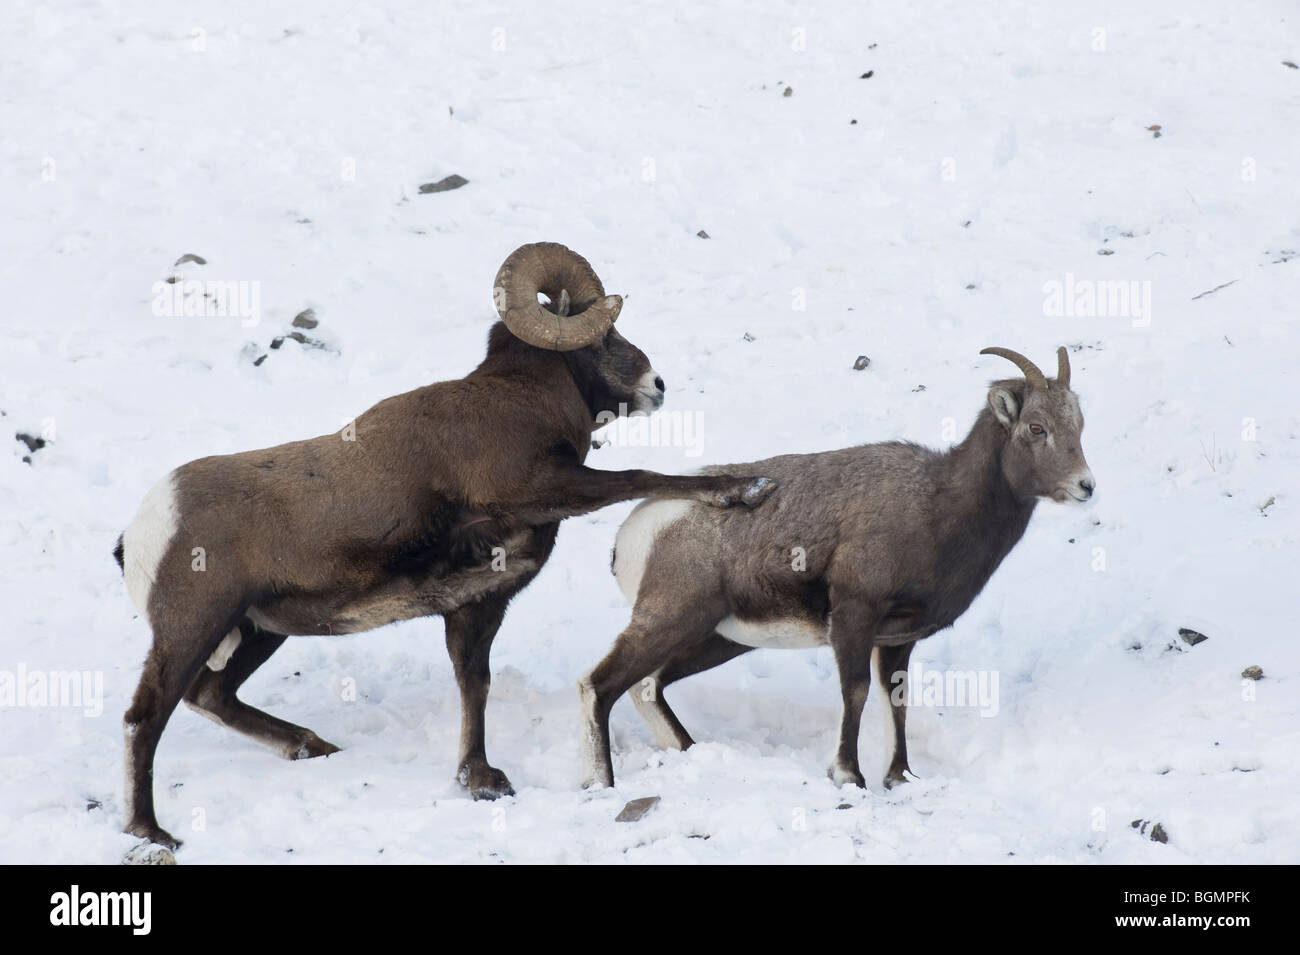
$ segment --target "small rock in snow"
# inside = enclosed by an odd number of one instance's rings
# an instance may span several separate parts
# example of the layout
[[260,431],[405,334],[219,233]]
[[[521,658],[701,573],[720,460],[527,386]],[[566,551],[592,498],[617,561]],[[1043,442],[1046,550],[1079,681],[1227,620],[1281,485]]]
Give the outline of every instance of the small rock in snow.
[[867,79],[871,78],[874,74],[874,70],[868,70],[860,76],[860,79]]
[[709,239],[710,237],[708,233],[702,229],[695,234],[699,237],[703,239]]
[[1263,672],[1261,667],[1257,665],[1253,665],[1243,669],[1241,676],[1244,678],[1257,681],[1263,678]]
[[19,432],[15,434],[15,439],[24,443],[27,447],[29,452],[34,452],[46,446],[46,442],[43,437],[36,436],[23,432]]
[[1180,628],[1178,632],[1183,641],[1190,646],[1195,646],[1202,642],[1206,641],[1208,637],[1194,630],[1187,628]]
[[1147,836],[1150,840],[1164,844],[1168,843],[1168,838],[1167,833],[1161,823],[1157,822],[1153,823],[1148,820],[1136,819],[1131,824],[1131,828],[1137,829],[1140,834]]
[[186,263],[193,262],[199,265],[203,265],[207,264],[204,258],[195,254],[187,253],[179,257],[174,264],[174,268]]
[[854,370],[863,370],[869,367],[870,363],[869,356],[861,355],[856,358],[853,366]]
[[433,183],[427,183],[419,185],[419,193],[424,194],[444,192],[456,189],[468,184],[468,180],[457,174],[453,174]]
[[649,796],[635,799],[628,802],[615,818],[615,822],[634,822],[640,820],[656,805],[660,802],[660,796]]
[[784,90],[782,95],[787,98],[791,96],[793,92],[792,87],[787,86]]
[[317,327],[319,322],[313,309],[307,308],[301,312],[293,319],[291,324],[295,327],[311,329]]
[[755,336],[748,332],[744,332],[743,339],[748,342],[752,342],[756,340]]

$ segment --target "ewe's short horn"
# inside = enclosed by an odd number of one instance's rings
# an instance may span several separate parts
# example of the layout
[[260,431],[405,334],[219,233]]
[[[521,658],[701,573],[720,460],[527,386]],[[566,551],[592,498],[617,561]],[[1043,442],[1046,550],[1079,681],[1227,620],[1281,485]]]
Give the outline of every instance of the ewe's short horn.
[[1070,385],[1070,376],[1071,372],[1067,350],[1064,346],[1058,347],[1057,358],[1058,356],[1058,370],[1057,377],[1058,385],[1064,389],[1069,389]]
[[[493,293],[495,307],[502,320],[515,336],[533,346],[556,351],[570,351],[591,345],[605,335],[618,317],[623,299],[616,295],[606,296],[601,281],[586,259],[558,243],[533,243],[520,247],[507,258],[497,273]],[[568,315],[560,315],[543,307],[537,300],[538,292],[546,294],[557,310],[563,294],[567,292],[570,305]]]
[[[1029,359],[1017,352],[999,347],[989,347],[981,350],[980,354],[996,355],[1007,359],[1014,363],[1022,372],[1031,389],[1047,390],[1047,380],[1039,368]],[[1068,380],[1068,363],[1067,365],[1067,382]]]

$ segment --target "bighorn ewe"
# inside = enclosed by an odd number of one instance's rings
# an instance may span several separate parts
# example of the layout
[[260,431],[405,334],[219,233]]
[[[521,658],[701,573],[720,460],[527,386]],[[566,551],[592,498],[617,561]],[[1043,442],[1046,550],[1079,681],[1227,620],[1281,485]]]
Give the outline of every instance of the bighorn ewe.
[[[1067,352],[1060,348],[1058,378],[1049,381],[1027,358],[1006,349],[989,348],[980,353],[1003,356],[1019,366],[1025,378],[995,382],[968,437],[945,454],[902,441],[874,444],[816,454],[788,455],[726,469],[771,475],[781,482],[781,492],[768,506],[742,519],[682,502],[645,502],[634,511],[618,532],[612,570],[635,611],[610,653],[579,684],[583,713],[587,785],[614,785],[607,724],[613,702],[627,690],[664,747],[686,749],[693,741],[663,698],[664,687],[759,647],[833,647],[844,701],[839,746],[829,773],[834,781],[865,786],[858,760],[859,721],[868,692],[872,656],[887,698],[895,673],[904,681],[913,643],[951,625],[963,613],[1023,533],[1039,498],[1083,503],[1095,487],[1079,443],[1083,420],[1071,384]],[[907,764],[904,695],[892,708],[894,751],[884,784],[903,782]]]
[[[478,799],[513,793],[506,775],[488,764],[484,744],[484,711],[489,685],[489,649],[511,598],[532,580],[552,552],[560,520],[620,501],[646,497],[688,499],[712,506],[758,505],[776,486],[768,479],[721,474],[674,477],[647,471],[602,472],[583,466],[599,416],[655,411],[663,402],[664,384],[643,353],[612,328],[623,300],[607,295],[587,260],[555,243],[524,245],[506,259],[495,280],[494,300],[502,321],[491,328],[485,360],[465,379],[431,385],[384,400],[357,418],[352,441],[328,435],[253,452],[203,458],[177,468],[149,493],[116,548],[131,598],[148,619],[154,638],[134,700],[125,716],[127,832],[173,847],[178,843],[156,823],[151,770],[159,736],[181,697],[198,712],[293,759],[332,754],[338,748],[303,728],[241,703],[235,692],[290,635],[349,634],[424,615],[441,615],[463,705],[458,780]],[[540,306],[539,291],[554,304]]]

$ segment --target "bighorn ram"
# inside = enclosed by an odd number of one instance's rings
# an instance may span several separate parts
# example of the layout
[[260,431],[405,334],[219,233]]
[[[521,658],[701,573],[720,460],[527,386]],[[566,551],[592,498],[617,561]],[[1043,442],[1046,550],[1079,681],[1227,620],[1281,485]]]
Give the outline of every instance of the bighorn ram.
[[[626,690],[664,747],[686,749],[693,741],[662,696],[666,686],[759,647],[832,646],[840,677],[844,705],[838,749],[829,772],[833,780],[864,786],[858,758],[859,722],[869,689],[872,656],[887,698],[894,678],[904,682],[913,643],[954,624],[1022,535],[1039,498],[1083,503],[1095,486],[1079,443],[1083,423],[1065,348],[1058,349],[1058,378],[1049,381],[1029,359],[1006,349],[988,348],[980,353],[1003,356],[1019,366],[1025,378],[995,381],[968,437],[945,454],[904,442],[879,443],[816,454],[788,455],[726,469],[774,476],[783,488],[768,506],[743,519],[683,502],[643,502],[618,532],[612,570],[635,611],[610,653],[579,684],[585,726],[583,740],[588,785],[613,785],[608,723],[611,705]],[[903,698],[892,702],[894,750],[884,786],[906,781],[905,684]]]
[[173,847],[177,842],[156,823],[151,770],[161,732],[178,702],[293,759],[327,755],[339,749],[308,730],[241,703],[235,692],[289,636],[353,633],[420,616],[441,614],[463,705],[458,780],[478,799],[513,793],[507,776],[487,763],[483,717],[489,685],[489,649],[511,598],[532,580],[552,552],[560,520],[620,501],[646,497],[687,499],[712,506],[757,505],[777,486],[766,478],[718,475],[673,477],[640,470],[604,472],[584,467],[598,415],[652,412],[662,404],[665,386],[643,353],[612,328],[623,300],[607,295],[587,260],[558,244],[525,245],[507,258],[496,276],[493,299],[502,320],[491,329],[485,360],[465,379],[435,384],[382,401],[356,419],[354,429],[258,451],[204,458],[182,465],[151,490],[115,550],[131,597],[150,622],[154,638],[132,704],[125,715],[127,832]]

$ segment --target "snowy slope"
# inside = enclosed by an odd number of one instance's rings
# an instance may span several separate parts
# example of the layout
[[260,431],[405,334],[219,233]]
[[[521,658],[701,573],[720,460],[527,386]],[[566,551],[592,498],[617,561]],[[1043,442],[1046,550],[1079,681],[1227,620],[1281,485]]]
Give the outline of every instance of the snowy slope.
[[[593,467],[675,470],[902,436],[940,446],[963,435],[1005,362],[977,355],[986,344],[1016,348],[1049,367],[1057,344],[1070,344],[1099,497],[1086,509],[1041,505],[1026,536],[957,626],[917,647],[914,666],[999,674],[999,710],[920,705],[908,716],[915,784],[887,794],[877,784],[887,755],[880,720],[865,720],[861,748],[871,791],[837,790],[824,775],[840,713],[830,651],[759,651],[669,691],[698,747],[662,753],[626,701],[614,709],[616,791],[578,791],[576,678],[602,656],[629,616],[608,569],[608,547],[630,504],[566,523],[552,562],[513,606],[495,646],[488,753],[520,790],[515,800],[475,804],[453,784],[459,705],[437,618],[346,639],[294,639],[248,683],[244,697],[345,747],[331,759],[291,763],[182,709],[164,734],[155,771],[160,822],[185,840],[181,862],[1300,862],[1300,654],[1291,604],[1300,554],[1300,329],[1297,324],[1300,187],[1300,47],[1291,4],[1171,0],[1064,4],[722,3],[487,5],[466,2],[110,3],[13,1],[0,11],[0,436],[12,445],[0,460],[0,669],[102,673],[102,715],[69,705],[0,708],[0,862],[115,862],[134,841],[121,833],[121,722],[149,642],[109,552],[150,484],[184,460],[326,433],[384,396],[465,373],[481,358],[496,267],[521,242],[559,240],[589,257],[609,289],[628,296],[619,328],[648,352],[669,385],[666,411],[701,423],[702,448],[611,445],[591,455]],[[154,284],[168,276],[259,283],[261,320],[154,315]],[[1069,282],[1133,282],[1151,294],[1147,315],[1050,315],[1045,286]],[[267,344],[310,306],[327,349]],[[641,823],[612,822],[630,797],[664,797]],[[1154,844],[1128,827],[1133,819],[1161,821],[1170,839]],[[417,187],[455,173],[469,185],[424,196]],[[53,441],[31,454],[11,433],[44,431]],[[1211,638],[1179,650],[1179,626]]]

